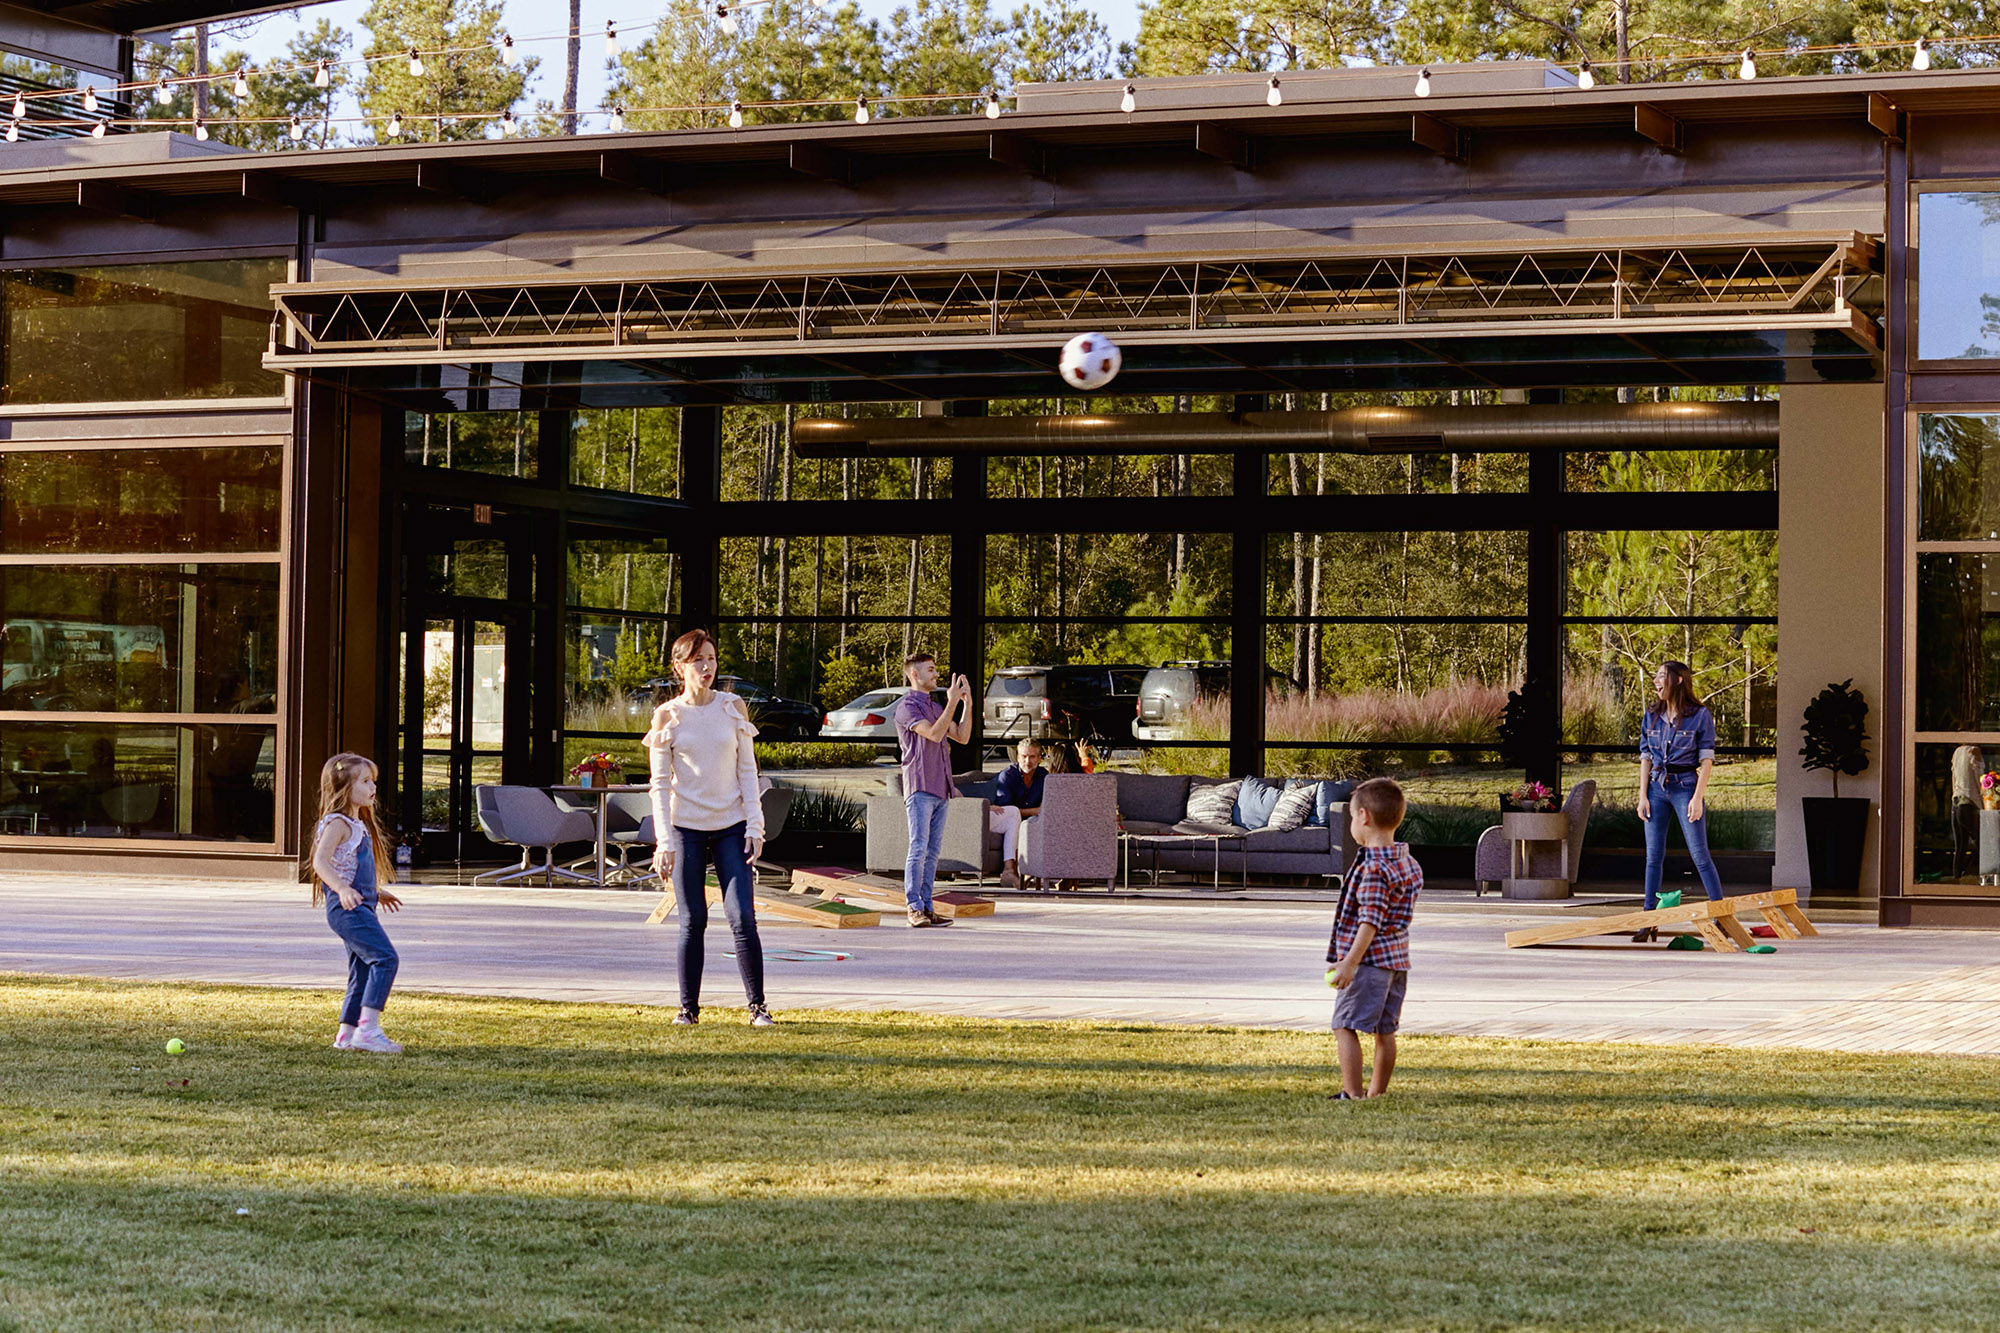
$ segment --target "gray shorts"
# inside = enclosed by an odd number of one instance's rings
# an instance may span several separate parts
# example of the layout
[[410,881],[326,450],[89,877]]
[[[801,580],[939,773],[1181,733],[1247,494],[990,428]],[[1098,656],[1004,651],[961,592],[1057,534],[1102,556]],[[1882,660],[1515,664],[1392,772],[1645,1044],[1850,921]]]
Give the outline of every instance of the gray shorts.
[[1338,991],[1331,1025],[1333,1029],[1380,1034],[1393,1034],[1398,1030],[1407,981],[1407,971],[1387,969],[1360,963],[1353,982],[1345,989]]

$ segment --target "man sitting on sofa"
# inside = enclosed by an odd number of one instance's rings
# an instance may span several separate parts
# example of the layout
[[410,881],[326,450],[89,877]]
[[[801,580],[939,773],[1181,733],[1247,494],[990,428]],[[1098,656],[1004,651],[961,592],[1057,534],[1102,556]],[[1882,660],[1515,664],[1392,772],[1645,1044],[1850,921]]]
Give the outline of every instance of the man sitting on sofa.
[[988,816],[990,829],[1001,834],[1003,866],[999,880],[1005,887],[1016,888],[1020,886],[1016,852],[1019,829],[1023,820],[1040,812],[1045,774],[1041,768],[1041,744],[1032,737],[1025,737],[1017,745],[1017,763],[1003,770],[996,778]]

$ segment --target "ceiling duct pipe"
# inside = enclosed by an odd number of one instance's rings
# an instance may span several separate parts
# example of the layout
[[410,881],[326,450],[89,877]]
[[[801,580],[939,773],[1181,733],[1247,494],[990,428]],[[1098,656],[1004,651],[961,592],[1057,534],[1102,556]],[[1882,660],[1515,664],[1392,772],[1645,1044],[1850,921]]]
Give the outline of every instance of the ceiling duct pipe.
[[1672,450],[1777,447],[1779,412],[1776,402],[1693,402],[1348,408],[1336,411],[1099,415],[813,419],[795,422],[794,449],[802,457],[945,456],[956,454],[1131,455],[1256,451],[1370,454],[1511,452],[1544,449]]

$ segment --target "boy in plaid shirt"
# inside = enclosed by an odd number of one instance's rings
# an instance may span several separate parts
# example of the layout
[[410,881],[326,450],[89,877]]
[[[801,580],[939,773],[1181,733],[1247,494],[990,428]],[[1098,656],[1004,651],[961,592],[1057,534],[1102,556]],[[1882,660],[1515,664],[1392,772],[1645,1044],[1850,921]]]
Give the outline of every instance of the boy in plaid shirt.
[[[1423,887],[1423,872],[1405,845],[1393,839],[1405,813],[1405,797],[1397,783],[1384,777],[1363,782],[1349,797],[1350,834],[1361,850],[1343,886],[1327,961],[1336,966],[1328,972],[1329,983],[1339,991],[1333,1016],[1343,1088],[1332,1099],[1355,1100],[1385,1093],[1396,1059],[1396,1040],[1409,967],[1408,930],[1415,902]],[[1374,1074],[1364,1095],[1362,1083],[1361,1031],[1375,1034]]]

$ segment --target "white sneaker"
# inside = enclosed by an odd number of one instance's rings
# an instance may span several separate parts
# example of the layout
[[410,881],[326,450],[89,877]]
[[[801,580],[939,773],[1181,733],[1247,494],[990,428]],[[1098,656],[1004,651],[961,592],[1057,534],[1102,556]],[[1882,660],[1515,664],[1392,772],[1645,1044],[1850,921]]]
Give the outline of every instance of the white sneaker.
[[355,1050],[386,1054],[399,1054],[403,1052],[402,1044],[389,1039],[377,1024],[357,1027],[351,1042],[351,1049]]
[[750,1026],[757,1027],[768,1027],[774,1025],[774,1020],[766,1005],[758,1004],[749,1006],[750,1020]]
[[348,1051],[353,1049],[351,1032],[338,1032],[332,1043],[333,1050]]

